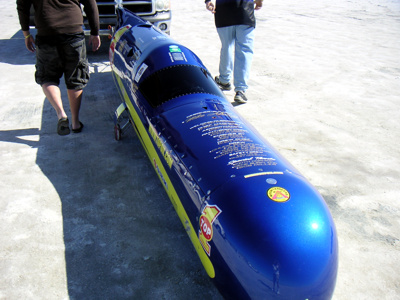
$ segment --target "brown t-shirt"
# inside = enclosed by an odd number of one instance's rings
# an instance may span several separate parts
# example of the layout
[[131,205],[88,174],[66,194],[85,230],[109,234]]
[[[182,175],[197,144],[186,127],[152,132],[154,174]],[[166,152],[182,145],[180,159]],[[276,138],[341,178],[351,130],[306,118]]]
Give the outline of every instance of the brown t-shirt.
[[83,18],[81,10],[80,3],[84,4],[84,10],[88,18],[91,31],[91,35],[99,35],[99,15],[97,5],[95,0],[21,0],[17,0],[17,9],[22,30],[25,31],[29,30],[29,18],[31,5],[33,5],[35,12],[35,24],[38,36],[48,36],[62,34],[68,34],[82,32]]

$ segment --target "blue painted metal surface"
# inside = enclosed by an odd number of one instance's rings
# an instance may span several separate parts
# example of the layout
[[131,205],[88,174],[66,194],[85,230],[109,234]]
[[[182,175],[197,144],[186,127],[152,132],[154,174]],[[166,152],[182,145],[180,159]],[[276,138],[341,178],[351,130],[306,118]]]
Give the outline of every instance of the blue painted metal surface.
[[335,227],[329,210],[322,197],[302,175],[292,166],[248,123],[240,116],[226,99],[199,58],[191,51],[160,32],[149,24],[127,11],[118,9],[119,23],[110,46],[110,60],[115,81],[136,131],[207,272],[223,296],[228,299],[331,299],[334,290],[338,265],[338,244]]

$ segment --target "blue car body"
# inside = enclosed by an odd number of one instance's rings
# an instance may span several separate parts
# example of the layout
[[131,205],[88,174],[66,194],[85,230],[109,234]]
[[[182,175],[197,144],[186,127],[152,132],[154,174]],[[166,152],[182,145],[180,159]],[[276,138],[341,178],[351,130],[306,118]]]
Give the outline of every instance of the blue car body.
[[191,51],[127,10],[117,9],[118,22],[109,51],[113,77],[122,98],[122,104],[117,115],[126,109],[137,133],[208,275],[226,299],[329,299],[333,296],[338,268],[338,243],[334,222],[325,201],[312,185],[289,163],[246,121],[241,117],[227,100],[200,59]]

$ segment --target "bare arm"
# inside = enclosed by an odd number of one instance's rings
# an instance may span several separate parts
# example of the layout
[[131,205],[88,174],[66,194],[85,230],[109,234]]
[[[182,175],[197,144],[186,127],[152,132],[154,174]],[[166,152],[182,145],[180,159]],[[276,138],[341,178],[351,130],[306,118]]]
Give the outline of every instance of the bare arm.
[[91,30],[89,39],[89,43],[92,47],[92,51],[96,51],[100,48],[101,42],[99,34],[99,14],[97,5],[96,1],[92,0],[81,0],[81,2],[84,6],[84,10],[88,19],[90,27]]
[[207,1],[205,2],[206,6],[206,9],[212,12],[213,13],[215,13],[215,6],[212,1]]
[[30,52],[34,53],[36,50],[34,39],[32,35],[30,33],[28,29],[27,31],[23,31],[24,38],[26,47]]
[[256,0],[254,1],[255,3],[255,10],[257,10],[261,9],[263,2],[263,0]]
[[17,0],[16,2],[18,15],[21,27],[24,37],[25,44],[28,51],[33,52],[36,50],[33,36],[30,33],[29,22],[30,14],[30,10],[32,3],[30,0]]

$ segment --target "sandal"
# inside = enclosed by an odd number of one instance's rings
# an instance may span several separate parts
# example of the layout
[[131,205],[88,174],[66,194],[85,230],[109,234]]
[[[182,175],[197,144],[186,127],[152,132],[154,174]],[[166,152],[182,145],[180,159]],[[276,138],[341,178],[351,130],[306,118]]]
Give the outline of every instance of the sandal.
[[71,125],[71,128],[72,132],[75,133],[80,133],[82,130],[84,126],[82,122],[78,122],[80,123],[80,127],[76,129],[73,129]]
[[64,135],[68,135],[70,133],[69,122],[68,118],[62,118],[58,120],[57,129],[57,133],[62,136]]

